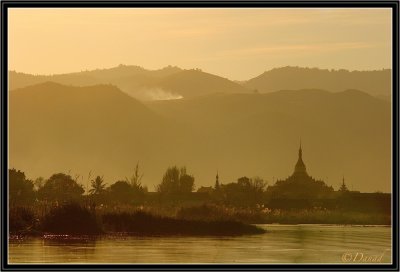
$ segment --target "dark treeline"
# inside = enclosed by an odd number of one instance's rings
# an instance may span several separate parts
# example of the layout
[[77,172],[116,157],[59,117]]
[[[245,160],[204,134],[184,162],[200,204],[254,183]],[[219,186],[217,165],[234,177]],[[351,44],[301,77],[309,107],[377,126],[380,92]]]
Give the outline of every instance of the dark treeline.
[[[321,192],[315,192],[315,196],[302,192],[301,188],[297,188],[298,194],[292,193],[288,196],[287,190],[279,189],[283,186],[268,186],[267,182],[258,177],[251,178],[241,177],[235,182],[220,184],[217,174],[215,186],[201,187],[195,192],[195,178],[189,174],[185,167],[180,168],[175,166],[168,168],[156,188],[156,192],[149,192],[147,188],[141,184],[142,175],[137,164],[131,177],[124,180],[118,180],[110,185],[100,176],[95,176],[90,180],[90,188],[86,188],[70,175],[62,173],[54,174],[47,179],[39,178],[33,181],[26,178],[24,172],[13,169],[9,169],[10,232],[28,231],[40,225],[45,230],[62,229],[62,226],[71,225],[81,217],[88,224],[76,223],[84,229],[85,224],[93,233],[101,232],[101,228],[93,222],[101,220],[101,225],[111,230],[118,229],[122,226],[131,225],[132,218],[139,220],[143,219],[138,212],[145,213],[153,218],[168,217],[165,228],[174,222],[178,225],[184,226],[185,219],[198,222],[237,221],[248,223],[315,223],[344,224],[391,224],[390,194],[376,193],[362,193],[345,190],[333,191],[321,186]],[[114,217],[120,226],[110,224]],[[70,205],[76,207],[73,213],[70,209]],[[154,218],[153,222],[159,222]],[[134,221],[139,226],[138,221]]]
[[266,196],[266,189],[267,183],[259,177],[252,178],[242,177],[236,182],[221,184],[217,181],[215,187],[200,187],[195,193],[195,178],[187,172],[185,167],[179,168],[175,166],[168,168],[156,188],[156,192],[149,192],[147,187],[141,184],[142,175],[139,170],[139,166],[137,164],[134,173],[131,177],[124,180],[119,180],[108,186],[103,177],[97,176],[90,180],[90,186],[86,193],[83,185],[78,183],[78,175],[74,178],[70,175],[62,173],[53,174],[46,180],[39,178],[33,181],[26,178],[24,172],[13,169],[9,170],[9,181],[10,186],[9,195],[10,206],[44,205],[53,206],[71,202],[83,202],[95,208],[99,206],[118,207],[134,205],[141,205],[161,203],[173,206],[193,202],[200,202],[204,201],[215,204],[227,204],[237,206],[254,206],[263,203]]

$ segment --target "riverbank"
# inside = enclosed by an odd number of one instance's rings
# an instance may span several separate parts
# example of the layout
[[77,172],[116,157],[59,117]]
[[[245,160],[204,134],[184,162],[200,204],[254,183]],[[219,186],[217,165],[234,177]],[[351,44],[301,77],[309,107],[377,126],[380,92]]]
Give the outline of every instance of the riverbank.
[[205,236],[209,235],[220,236],[233,236],[255,234],[260,234],[265,231],[256,228],[255,224],[326,224],[339,225],[380,225],[384,226],[391,225],[391,214],[365,213],[351,211],[318,209],[297,209],[285,210],[262,208],[245,208],[229,207],[218,205],[206,205],[187,207],[181,207],[175,210],[170,208],[149,206],[140,208],[130,207],[113,207],[98,209],[89,209],[83,205],[70,203],[62,206],[50,208],[46,213],[40,214],[34,209],[21,207],[10,209],[10,234],[34,236],[42,236],[46,234],[52,234],[61,235],[65,234],[74,235],[100,235],[118,233],[122,233],[141,236]]
[[338,209],[333,210],[317,208],[309,209],[291,209],[287,210],[281,209],[271,209],[262,207],[250,209],[248,208],[236,208],[213,205],[202,205],[193,207],[181,208],[177,213],[177,218],[196,220],[230,220],[234,219],[249,224],[326,224],[349,225],[391,225],[391,213],[363,212],[343,210]]
[[[124,233],[125,235],[146,236],[234,236],[258,234],[265,233],[265,230],[256,226],[233,220],[191,220],[160,216],[141,211],[125,212],[109,212],[102,214],[97,214],[84,207],[77,204],[68,204],[53,209],[42,218],[35,218],[25,209],[15,212],[9,221],[12,221],[10,234],[18,236],[69,235],[103,235],[119,233]],[[14,222],[18,219],[21,222]]]

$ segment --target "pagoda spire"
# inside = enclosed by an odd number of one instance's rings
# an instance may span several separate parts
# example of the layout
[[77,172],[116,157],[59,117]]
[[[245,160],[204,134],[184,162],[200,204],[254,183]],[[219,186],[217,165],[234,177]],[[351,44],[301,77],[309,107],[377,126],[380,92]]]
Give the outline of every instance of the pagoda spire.
[[300,140],[300,144],[298,154],[298,160],[295,166],[295,169],[294,174],[305,173],[306,173],[306,167],[302,159],[302,148],[301,137]]
[[339,190],[340,191],[345,192],[349,191],[346,185],[345,186],[345,181],[344,176],[343,174],[342,180],[342,184]]
[[216,180],[215,185],[215,189],[219,189],[220,186],[219,181],[219,176],[218,171],[217,169]]
[[300,139],[299,153],[299,159],[302,159],[302,148],[301,137]]

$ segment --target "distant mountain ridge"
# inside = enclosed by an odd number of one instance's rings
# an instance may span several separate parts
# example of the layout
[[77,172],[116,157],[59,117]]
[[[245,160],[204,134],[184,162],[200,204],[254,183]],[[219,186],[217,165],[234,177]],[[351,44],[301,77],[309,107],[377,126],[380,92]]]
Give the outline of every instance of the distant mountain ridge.
[[184,70],[177,67],[170,66],[157,70],[147,70],[138,66],[129,66],[121,65],[114,68],[79,72],[75,73],[43,76],[39,75],[36,76],[22,73],[18,73],[13,71],[9,72],[10,90],[25,87],[47,81],[51,81],[67,85],[80,86],[87,86],[99,84],[112,84],[116,86],[133,97],[143,100],[159,100],[175,98],[188,98],[218,92],[226,92],[230,93],[237,92],[246,92],[245,87],[221,77],[206,73],[198,69]]
[[294,90],[307,88],[322,89],[336,92],[348,89],[356,89],[361,90],[375,96],[391,96],[391,70],[387,69],[368,71],[350,71],[342,69],[340,70],[333,70],[313,68],[289,67],[277,68],[267,71],[256,77],[242,83],[245,87],[262,92],[269,92],[286,89]]
[[55,75],[33,75],[9,71],[9,84],[10,90],[28,86],[47,81],[57,82],[65,85],[82,86],[87,86],[99,84],[113,84],[129,95],[143,101],[154,100],[163,100],[183,98],[190,98],[217,93],[244,93],[259,92],[263,93],[281,90],[322,89],[335,92],[351,89],[357,89],[389,101],[391,94],[391,69],[368,71],[331,70],[314,68],[289,67],[275,68],[247,81],[238,82],[204,72],[198,69],[185,70],[175,66],[169,66],[156,70],[147,70],[140,66],[126,65],[120,65],[114,68],[102,69]]

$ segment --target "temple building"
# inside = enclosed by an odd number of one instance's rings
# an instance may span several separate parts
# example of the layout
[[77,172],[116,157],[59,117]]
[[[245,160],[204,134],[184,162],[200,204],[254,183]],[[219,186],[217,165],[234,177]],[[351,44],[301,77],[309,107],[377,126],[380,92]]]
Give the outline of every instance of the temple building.
[[349,192],[349,191],[345,183],[344,178],[343,176],[342,184],[340,188],[339,189],[340,192]]
[[220,187],[219,180],[218,170],[216,176],[215,188],[217,191]]
[[332,187],[326,185],[324,181],[315,179],[307,173],[306,167],[303,161],[303,153],[302,148],[300,143],[298,154],[298,159],[293,172],[291,176],[283,180],[278,180],[273,186],[269,186],[267,191],[272,198],[291,198],[302,199],[317,198],[321,198],[325,197],[330,194],[334,191]]

